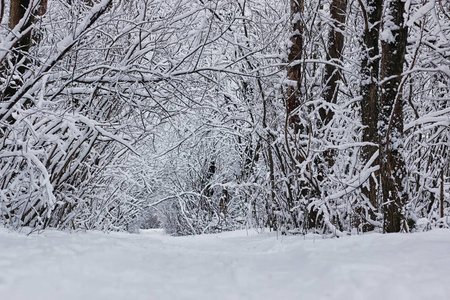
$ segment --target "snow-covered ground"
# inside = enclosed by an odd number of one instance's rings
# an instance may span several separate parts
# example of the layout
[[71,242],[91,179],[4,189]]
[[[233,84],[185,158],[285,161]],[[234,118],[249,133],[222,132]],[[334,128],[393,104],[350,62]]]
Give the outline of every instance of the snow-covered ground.
[[12,233],[0,227],[0,299],[16,300],[53,299],[58,300],[83,299],[104,300],[126,299],[165,300],[190,299],[197,300],[236,299],[275,300],[342,299],[349,300],[388,299],[403,300],[450,299],[450,230],[434,230],[430,232],[411,234],[371,234],[334,239],[324,239],[311,236],[278,236],[274,233],[257,233],[253,230],[189,237],[170,237],[157,230],[145,231],[138,235],[119,233],[104,234],[99,232],[69,233],[50,230],[39,234]]

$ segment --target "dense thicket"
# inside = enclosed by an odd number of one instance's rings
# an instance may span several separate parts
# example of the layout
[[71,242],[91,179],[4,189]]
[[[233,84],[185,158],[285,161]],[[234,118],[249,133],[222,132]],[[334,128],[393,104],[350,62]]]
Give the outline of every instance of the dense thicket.
[[351,2],[343,0],[264,0],[184,0],[96,1],[74,0],[0,0],[0,222],[9,227],[18,228],[22,226],[135,231],[139,227],[162,226],[174,234],[195,234],[235,229],[245,226],[267,227],[287,233],[320,232],[339,236],[347,232],[375,230],[388,232],[422,230],[431,226],[448,226],[450,183],[450,6],[444,1],[367,0]]

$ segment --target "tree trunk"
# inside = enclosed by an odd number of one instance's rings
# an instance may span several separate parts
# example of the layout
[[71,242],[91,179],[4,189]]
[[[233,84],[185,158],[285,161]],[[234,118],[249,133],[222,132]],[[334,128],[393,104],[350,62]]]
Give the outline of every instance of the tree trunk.
[[[26,58],[28,55],[29,50],[31,46],[31,30],[21,38],[11,49],[14,56],[12,63],[19,74],[23,74],[27,69],[28,60]],[[13,29],[17,26],[22,18],[27,17],[20,31],[24,31],[31,26],[33,20],[32,15],[26,16],[27,10],[30,4],[30,0],[11,0],[10,5],[9,28]],[[18,90],[17,85],[12,82],[12,84],[7,85],[5,89],[0,92],[0,101],[8,101],[16,92]],[[0,71],[4,73],[7,76],[13,77],[12,74],[8,74],[4,68],[7,65],[2,62],[2,66],[0,66]],[[5,121],[11,124],[15,121],[12,116],[8,116]],[[2,136],[6,129],[2,127],[0,130],[0,137]],[[28,104],[31,101],[27,101]]]
[[300,90],[302,78],[302,71],[301,64],[297,63],[302,59],[303,45],[303,32],[304,30],[301,18],[303,11],[303,0],[291,0],[290,4],[291,8],[292,28],[293,33],[291,39],[292,44],[288,56],[288,60],[291,65],[287,69],[287,75],[291,82],[288,91],[288,97],[286,105],[286,111],[289,122],[289,126],[293,129],[295,134],[298,134],[302,128],[300,119],[296,110],[300,107],[301,103]]
[[[288,98],[286,102],[286,118],[285,139],[288,155],[292,162],[293,177],[297,184],[298,191],[294,199],[289,196],[287,207],[291,207],[295,201],[302,199],[310,200],[314,196],[320,195],[319,186],[316,179],[312,174],[312,169],[310,165],[307,168],[306,173],[303,177],[299,172],[305,172],[300,170],[298,164],[305,162],[307,156],[306,152],[299,148],[297,141],[301,134],[307,135],[311,129],[311,125],[302,123],[298,111],[303,103],[302,87],[303,75],[301,60],[303,55],[304,37],[305,28],[303,22],[304,0],[291,0],[290,3],[292,28],[291,45],[288,55],[288,60],[290,64],[287,70],[287,75],[290,82],[288,89]],[[306,221],[308,228],[315,228],[319,219],[316,208],[306,205],[305,210]],[[288,133],[291,129],[293,134],[289,140]],[[293,221],[298,218],[292,216]],[[295,212],[291,211],[288,213],[295,214]]]
[[[342,64],[342,52],[344,44],[344,37],[343,33],[345,28],[347,0],[332,0],[330,7],[330,15],[332,22],[328,37],[328,41],[326,57],[328,64],[325,65],[324,76],[324,87],[322,95],[325,102],[334,104],[337,103],[338,92],[339,88],[339,80],[341,79],[340,68]],[[321,183],[326,177],[327,169],[333,167],[335,160],[336,150],[328,149],[323,154],[323,158],[317,159],[316,164],[318,168],[318,173],[317,178]],[[332,109],[324,107],[319,107],[319,114],[320,118],[317,124],[320,127],[328,125],[333,118],[334,112]]]
[[[12,29],[19,24],[20,20],[24,17],[30,4],[30,0],[11,0],[10,7],[10,18],[9,27]],[[31,45],[31,32],[29,32],[19,40],[19,41],[14,47],[16,54],[15,64],[22,60],[23,57],[27,55],[28,52]],[[22,28],[24,30],[29,27],[32,23],[32,17],[30,14],[27,19]],[[25,63],[18,67],[19,72],[23,73],[26,70]]]
[[[326,56],[329,63],[325,65],[325,70],[324,74],[325,86],[323,94],[324,100],[329,103],[336,103],[338,94],[338,82],[341,78],[339,69],[336,65],[342,65],[342,52],[344,44],[344,37],[343,33],[346,19],[346,12],[347,0],[332,0],[330,8],[330,15],[333,22],[329,33],[328,40],[327,52]],[[328,124],[331,120],[333,118],[334,112],[329,109],[321,108],[319,112],[322,124]]]
[[[11,0],[10,5],[9,28],[14,29],[24,17],[25,20],[19,31],[22,32],[29,28],[36,20],[34,15],[40,16],[46,13],[47,7],[47,0],[36,1],[24,0]],[[15,57],[14,58],[13,63],[16,67],[17,71],[22,75],[27,69],[27,64],[30,62],[27,58],[29,50],[33,42],[32,31],[29,31],[15,44],[11,50]],[[15,93],[16,89],[10,86],[8,86],[1,96],[2,101],[10,98]],[[29,9],[29,5],[33,5],[35,6]]]
[[[361,92],[362,97],[361,102],[361,113],[362,123],[364,126],[362,138],[363,142],[370,142],[375,144],[379,144],[378,122],[380,112],[378,86],[379,66],[380,62],[379,53],[379,44],[380,28],[383,5],[383,0],[368,0],[366,6],[360,2],[365,22],[362,49],[363,50]],[[379,203],[377,189],[378,183],[373,177],[369,177],[368,186],[362,188],[362,192],[369,201],[372,207],[379,208]],[[365,163],[380,149],[376,146],[365,146],[362,150],[362,158]],[[379,159],[376,159],[373,164],[379,166]],[[370,217],[374,217],[374,213],[369,211]],[[370,226],[367,230],[374,229]],[[377,178],[379,174],[377,173],[375,177]],[[362,210],[360,213],[365,214]]]
[[12,30],[15,27],[24,16],[27,9],[30,3],[30,0],[11,0],[10,7],[10,15],[9,26]]
[[403,207],[407,200],[407,193],[405,189],[407,177],[405,163],[402,154],[403,116],[403,102],[401,90],[399,88],[402,77],[403,68],[405,57],[407,34],[407,28],[404,22],[404,2],[401,0],[392,0],[388,2],[385,20],[385,27],[383,32],[381,66],[381,81],[382,79],[380,100],[382,128],[380,128],[382,133],[381,148],[381,179],[385,221],[384,226],[385,232],[399,232],[402,228],[401,224],[404,218],[402,211]]

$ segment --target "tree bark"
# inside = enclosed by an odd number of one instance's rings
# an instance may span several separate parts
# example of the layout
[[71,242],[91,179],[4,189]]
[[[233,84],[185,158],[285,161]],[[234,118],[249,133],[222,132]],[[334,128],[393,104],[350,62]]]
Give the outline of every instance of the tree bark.
[[[378,87],[379,68],[380,60],[379,42],[381,19],[383,7],[383,0],[368,0],[366,6],[360,1],[365,24],[362,47],[363,52],[362,65],[362,70],[361,93],[362,97],[361,102],[361,113],[362,123],[364,126],[362,138],[363,142],[370,142],[375,144],[379,144],[379,138],[378,125],[380,110]],[[362,188],[362,192],[369,201],[372,207],[378,208],[379,204],[377,188],[378,182],[371,176],[369,179],[368,186]],[[365,146],[362,150],[362,158],[365,163],[380,149],[376,146]],[[373,164],[379,166],[380,160],[376,159]],[[374,217],[373,211],[370,211],[370,217]],[[378,171],[375,177],[378,178]],[[368,231],[373,228],[367,228]]]
[[[12,29],[19,24],[20,20],[24,17],[30,4],[30,0],[11,0],[10,7],[10,14],[9,27]],[[28,51],[31,45],[31,32],[27,33],[14,47],[17,52],[17,57],[16,61],[19,62]],[[24,23],[23,28],[24,29],[28,28],[32,23],[32,15],[30,14],[27,18],[26,22]],[[24,71],[22,67],[19,71]]]
[[406,44],[407,36],[407,28],[403,16],[405,3],[401,0],[390,0],[387,5],[383,35],[382,46],[381,69],[381,78],[382,82],[381,87],[380,102],[382,127],[380,128],[382,133],[381,148],[381,178],[384,213],[384,232],[398,232],[402,230],[402,222],[404,218],[402,211],[403,207],[407,200],[407,193],[405,189],[407,177],[405,163],[402,154],[403,116],[403,102],[401,90],[398,89],[402,79],[403,66],[405,59]]
[[[346,21],[346,14],[347,0],[332,0],[330,8],[330,15],[333,22],[329,34],[328,39],[327,52],[326,56],[329,63],[325,65],[325,70],[324,74],[325,86],[323,94],[324,100],[329,103],[336,103],[337,100],[339,84],[338,83],[341,78],[338,65],[342,65],[342,52],[344,44],[344,38],[343,31],[345,30],[344,26]],[[320,108],[319,112],[322,124],[328,124],[333,117],[334,113],[331,109]]]
[[[36,1],[24,0],[11,0],[10,5],[9,27],[13,29],[18,25],[23,18],[26,18],[20,30],[22,32],[30,27],[35,21],[33,14],[34,11],[37,15],[43,15],[47,9],[47,0]],[[28,67],[29,61],[27,58],[29,50],[32,44],[32,31],[30,31],[22,37],[11,49],[14,56],[13,63],[19,75],[25,73]],[[14,96],[18,89],[15,84],[9,84],[0,94],[0,101],[7,101]],[[15,121],[12,116],[8,116],[5,121],[11,124]],[[31,102],[28,99],[24,104],[28,106]],[[29,9],[29,5],[36,5],[38,6]],[[0,66],[0,70],[4,72],[3,66]],[[5,129],[1,127],[0,132],[3,132]],[[10,77],[13,74],[9,74]]]
[[287,76],[292,81],[288,89],[288,97],[286,105],[286,110],[289,121],[289,125],[293,129],[295,134],[299,133],[301,129],[301,121],[296,111],[300,107],[301,103],[300,90],[302,78],[302,71],[301,64],[298,62],[302,59],[303,45],[303,32],[304,30],[301,18],[304,5],[303,0],[292,0],[290,1],[292,24],[292,33],[291,40],[292,44],[288,56],[288,60],[290,65],[287,69]]
[[[332,22],[328,37],[328,41],[326,57],[328,64],[325,65],[324,76],[324,87],[322,95],[325,102],[334,104],[337,102],[339,87],[339,80],[341,80],[340,67],[342,64],[342,52],[344,45],[344,37],[343,33],[345,29],[347,0],[332,0],[330,7],[330,15]],[[335,160],[336,150],[328,149],[323,154],[323,158],[316,162],[318,169],[318,180],[322,181],[326,178],[327,168],[333,167]],[[319,127],[326,126],[333,119],[334,113],[332,109],[324,107],[319,107],[319,114],[320,118],[318,124]]]
[[[305,30],[303,20],[304,0],[291,0],[290,2],[292,31],[291,44],[288,55],[288,61],[290,65],[287,69],[287,76],[290,81],[288,89],[288,98],[286,102],[286,118],[285,139],[288,155],[293,164],[292,170],[295,170],[294,181],[296,181],[298,190],[294,200],[290,195],[288,201],[288,207],[292,207],[293,203],[301,198],[306,199],[310,199],[320,194],[319,185],[316,179],[312,174],[312,168],[308,165],[305,176],[301,176],[298,164],[305,162],[307,156],[304,150],[299,148],[297,141],[301,134],[307,135],[311,129],[311,125],[302,123],[299,114],[299,110],[304,101],[302,93],[302,89],[303,73],[301,61],[303,57],[304,45],[304,32]],[[319,219],[316,207],[309,208],[306,204],[305,211],[305,220],[308,228],[314,228],[319,223]],[[292,130],[293,136],[289,140],[288,135],[288,130]],[[291,219],[295,220],[297,219],[294,215]]]

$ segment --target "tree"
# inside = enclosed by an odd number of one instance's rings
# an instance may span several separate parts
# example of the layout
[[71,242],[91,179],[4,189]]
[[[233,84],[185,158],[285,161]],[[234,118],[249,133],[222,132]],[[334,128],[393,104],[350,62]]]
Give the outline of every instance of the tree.
[[384,18],[384,27],[381,35],[382,39],[381,70],[380,69],[381,85],[380,101],[381,113],[380,121],[382,122],[381,128],[381,181],[382,189],[383,209],[385,216],[384,230],[387,232],[399,232],[404,224],[404,206],[407,202],[408,197],[406,189],[406,171],[402,145],[403,133],[403,109],[404,103],[401,86],[407,39],[407,29],[404,18],[404,2],[397,0],[387,1],[387,9]]
[[141,222],[156,215],[167,229],[176,234],[193,234],[233,229],[243,226],[265,226],[288,233],[316,232],[340,236],[357,228],[364,231],[383,229],[387,232],[419,230],[424,218],[435,224],[446,225],[449,164],[448,113],[448,57],[450,33],[445,5],[438,1],[423,5],[395,0],[343,1],[291,0],[287,1],[215,0],[73,1],[57,2],[13,0],[2,4],[12,5],[11,14],[0,4],[0,92],[0,221],[13,228],[23,226],[134,231]]
[[408,226],[413,230],[424,225],[416,225],[427,221],[429,226],[446,224],[445,217],[441,218],[441,207],[444,211],[444,215],[448,215],[448,205],[445,199],[449,186],[448,181],[449,175],[448,170],[449,162],[448,151],[449,147],[448,132],[449,128],[444,116],[448,113],[448,80],[450,75],[446,70],[450,63],[444,52],[449,50],[448,42],[450,35],[450,29],[445,25],[449,18],[441,1],[423,4],[416,4],[411,6],[407,23],[409,30],[407,50],[410,54],[407,58],[407,68],[403,82],[405,103],[405,143],[408,155],[405,162],[408,167],[409,189],[409,201],[406,212]]
[[[371,0],[364,4],[360,1],[364,22],[364,29],[362,47],[363,51],[361,75],[362,73],[361,86],[361,117],[364,127],[361,141],[372,144],[362,148],[362,155],[363,161],[368,162],[374,156],[373,165],[379,166],[379,140],[380,142],[378,123],[380,116],[380,107],[378,87],[380,64],[380,52],[379,47],[381,23],[383,4],[383,0]],[[374,219],[379,206],[378,185],[377,177],[378,173],[369,177],[367,185],[362,187],[363,194],[369,204],[365,206],[368,211],[361,212],[366,220]],[[369,224],[369,228],[373,227]]]
[[[6,46],[0,58],[0,70],[6,73],[5,75],[9,76],[8,83],[4,88],[0,95],[0,101],[6,102],[15,95],[20,84],[16,82],[15,75],[22,76],[27,70],[30,63],[30,55],[29,51],[32,43],[37,41],[37,33],[33,31],[33,25],[36,20],[36,16],[42,16],[45,12],[47,8],[47,1],[35,0],[10,0],[9,28],[13,31],[8,36],[3,44]],[[6,67],[5,54],[9,52],[9,58],[14,66],[13,71]],[[14,118],[10,115],[5,119],[9,122],[14,122]],[[26,105],[30,105],[31,101],[25,101]],[[2,1],[2,16],[3,14],[4,4]]]
[[[326,57],[328,62],[325,66],[324,75],[324,82],[323,96],[325,101],[329,103],[337,103],[337,99],[339,91],[339,82],[341,79],[339,66],[342,64],[342,53],[344,46],[344,36],[346,16],[346,12],[347,0],[333,0],[330,5],[330,16],[332,21],[330,30],[328,36],[328,41]],[[320,108],[319,110],[321,121],[325,125],[329,123],[333,116],[333,111],[330,109]],[[331,156],[329,159],[332,160]]]

